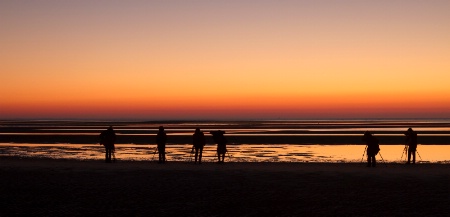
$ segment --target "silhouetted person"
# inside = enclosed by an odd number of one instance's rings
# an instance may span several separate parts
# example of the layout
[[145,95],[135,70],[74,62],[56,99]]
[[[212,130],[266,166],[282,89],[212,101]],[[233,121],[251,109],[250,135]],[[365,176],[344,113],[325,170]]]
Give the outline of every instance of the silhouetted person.
[[105,146],[105,161],[106,163],[110,163],[111,162],[111,158],[115,150],[115,146],[114,146],[116,138],[116,135],[112,127],[111,125],[107,130],[103,131],[100,135],[100,144]]
[[163,126],[160,126],[156,137],[156,141],[159,157],[159,163],[164,163],[166,162],[165,153],[165,149],[167,138],[167,136],[164,130]]
[[366,131],[362,139],[366,144],[367,146],[367,167],[375,167],[376,165],[376,161],[375,157],[379,151],[379,143],[378,139],[373,136],[369,131]]
[[201,164],[202,155],[203,147],[205,146],[206,142],[205,137],[203,132],[201,132],[199,128],[196,128],[195,132],[193,135],[193,145],[192,152],[193,152],[195,148],[195,163],[197,163],[197,157],[198,159],[199,164]]
[[217,147],[218,163],[224,163],[225,154],[227,150],[226,147],[227,141],[225,137],[224,136],[225,132],[220,130],[216,131],[212,131],[210,132],[213,136],[213,138],[214,142],[218,144]]
[[413,158],[412,163],[415,164],[416,155],[417,143],[417,133],[412,130],[412,128],[409,128],[405,134],[406,136],[406,144],[408,147],[408,159],[407,164],[410,164],[411,156],[411,154]]

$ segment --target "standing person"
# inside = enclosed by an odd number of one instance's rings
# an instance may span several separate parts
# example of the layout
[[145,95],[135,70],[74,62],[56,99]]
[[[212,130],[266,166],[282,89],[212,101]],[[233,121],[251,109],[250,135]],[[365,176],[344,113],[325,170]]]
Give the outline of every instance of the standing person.
[[202,133],[199,128],[196,128],[195,132],[193,135],[193,143],[192,152],[193,152],[195,148],[195,165],[197,162],[197,156],[198,158],[199,164],[201,164],[202,155],[203,147],[205,146],[206,142],[203,131]]
[[165,153],[165,149],[167,138],[167,136],[164,130],[163,126],[160,126],[156,137],[156,141],[159,157],[159,163],[164,163],[166,162]]
[[417,133],[412,130],[412,128],[409,128],[405,134],[406,136],[406,144],[408,147],[408,159],[407,164],[410,164],[411,156],[413,157],[412,164],[415,164],[416,155],[417,143]]
[[214,142],[218,144],[217,147],[218,164],[219,163],[224,163],[225,154],[227,150],[226,146],[227,142],[227,140],[224,136],[225,132],[220,130],[216,131],[212,131],[210,132],[213,136],[213,138]]
[[105,146],[105,162],[107,163],[111,163],[111,155],[112,157],[114,150],[115,152],[115,145],[116,135],[114,131],[112,126],[110,126],[107,130],[103,131],[100,135],[100,144]]
[[379,140],[372,135],[369,131],[366,131],[364,134],[362,141],[366,142],[367,148],[367,167],[375,167],[376,165],[376,161],[375,157],[379,151],[380,150],[379,145]]

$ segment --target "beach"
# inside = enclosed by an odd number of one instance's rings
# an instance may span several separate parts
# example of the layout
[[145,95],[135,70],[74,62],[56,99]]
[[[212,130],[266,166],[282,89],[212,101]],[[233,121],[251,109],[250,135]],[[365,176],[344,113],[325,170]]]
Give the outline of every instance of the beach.
[[450,197],[450,164],[424,164],[408,165],[391,163],[387,164],[379,163],[376,168],[368,168],[362,163],[231,163],[219,164],[210,162],[199,165],[185,162],[171,162],[164,164],[141,161],[123,161],[107,164],[99,160],[82,161],[78,160],[1,157],[0,162],[0,196],[2,203],[0,210],[0,216],[191,216],[352,216],[446,216],[450,211],[448,204]]
[[[448,121],[349,121],[334,121],[190,122],[104,122],[64,121],[2,121],[0,125],[0,199],[1,203],[0,216],[234,216],[446,216],[450,211],[450,177],[449,150],[450,126]],[[104,147],[98,144],[98,134],[110,125],[114,126],[117,136],[116,153],[117,163],[104,164]],[[365,164],[365,147],[360,136],[367,130],[374,132],[381,142],[377,168],[367,168]],[[420,132],[417,165],[405,165],[404,132],[409,126]],[[166,150],[168,164],[156,164],[154,137],[159,125],[165,125],[169,137]],[[192,164],[192,132],[198,126],[205,132],[207,143],[204,149],[203,164]],[[216,146],[208,133],[213,130],[224,130],[229,143],[225,164],[216,164]]]

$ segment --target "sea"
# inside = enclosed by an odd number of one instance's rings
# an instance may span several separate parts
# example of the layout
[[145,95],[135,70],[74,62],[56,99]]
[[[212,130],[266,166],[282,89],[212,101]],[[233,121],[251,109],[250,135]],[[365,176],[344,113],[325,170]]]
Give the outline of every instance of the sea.
[[203,151],[203,162],[217,162],[216,147],[210,132],[220,130],[225,132],[225,136],[228,140],[226,158],[225,162],[288,162],[311,163],[357,163],[366,161],[365,144],[362,140],[364,132],[369,131],[380,140],[380,151],[376,158],[379,163],[406,163],[405,133],[407,129],[411,128],[418,133],[418,144],[416,159],[416,163],[450,163],[450,119],[336,119],[334,120],[263,120],[241,121],[203,121],[181,120],[159,121],[135,120],[131,121],[113,120],[0,120],[0,157],[40,158],[80,160],[103,160],[105,151],[103,146],[99,144],[99,134],[110,126],[114,127],[117,137],[115,155],[116,161],[156,161],[158,157],[155,141],[155,137],[159,127],[164,127],[168,137],[166,149],[167,161],[192,162],[194,157],[192,151],[192,135],[198,127],[206,135],[207,143]]

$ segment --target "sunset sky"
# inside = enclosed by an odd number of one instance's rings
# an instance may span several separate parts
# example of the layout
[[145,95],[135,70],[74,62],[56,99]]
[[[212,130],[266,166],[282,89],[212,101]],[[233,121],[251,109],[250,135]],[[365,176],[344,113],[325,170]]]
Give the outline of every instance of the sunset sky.
[[86,0],[69,1],[53,0],[1,0],[0,8],[0,119],[19,118],[148,119],[279,119],[328,118],[450,118],[450,1],[446,0],[328,0],[309,1],[223,0],[156,0],[152,1]]

